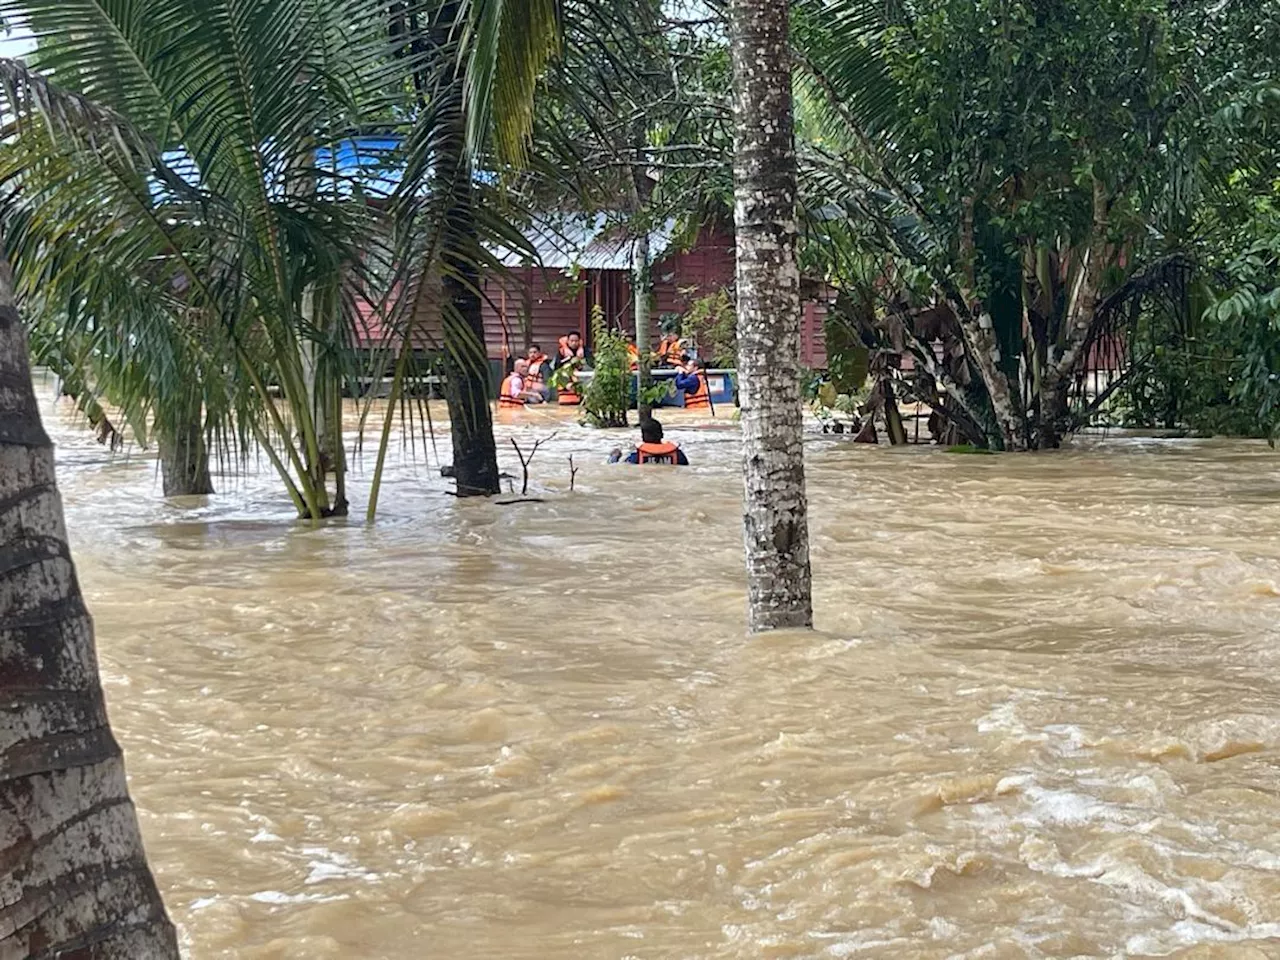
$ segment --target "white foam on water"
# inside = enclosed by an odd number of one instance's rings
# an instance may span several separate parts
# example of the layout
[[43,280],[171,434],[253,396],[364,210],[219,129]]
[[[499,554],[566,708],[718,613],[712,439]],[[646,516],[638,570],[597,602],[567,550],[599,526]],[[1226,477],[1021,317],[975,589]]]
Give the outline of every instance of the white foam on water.
[[1072,791],[1044,788],[1031,783],[1022,787],[1022,795],[1031,804],[1031,810],[1017,819],[1032,825],[1045,825],[1080,826],[1100,823],[1121,824],[1133,826],[1136,819],[1132,811],[1089,795]]
[[306,903],[316,903],[340,901],[348,899],[347,895],[293,894],[288,894],[281,891],[268,890],[254,893],[247,898],[253,901],[276,905],[284,905]]
[[[1128,938],[1124,956],[1166,956],[1187,947],[1213,943],[1242,943],[1280,936],[1279,906],[1260,902],[1242,887],[1248,879],[1231,871],[1215,881],[1184,873],[1177,865],[1184,858],[1205,859],[1244,871],[1280,872],[1280,852],[1258,847],[1255,842],[1237,838],[1217,824],[1169,816],[1166,800],[1184,792],[1166,771],[1156,769],[1139,773],[1125,770],[1110,778],[1092,769],[1065,788],[1042,786],[1030,772],[1014,773],[1001,780],[996,792],[1017,797],[1012,808],[1004,804],[985,804],[954,812],[969,816],[994,843],[1018,842],[1018,859],[1037,874],[1094,883],[1110,891],[1105,900],[1130,906],[1148,916],[1149,929]],[[1123,849],[1098,853],[1096,844],[1089,844],[1094,853],[1075,861],[1064,856],[1051,836],[1062,830],[1096,838],[1118,835],[1156,855],[1156,867],[1141,863]],[[1137,795],[1132,803],[1111,802],[1093,792],[1120,789]],[[1238,923],[1217,914],[1222,909]],[[1000,715],[1007,720],[1013,714],[1007,710]]]
[[1259,923],[1246,926],[1208,924],[1191,920],[1180,920],[1165,931],[1135,935],[1126,941],[1125,950],[1129,955],[1137,957],[1155,957],[1166,956],[1188,947],[1211,943],[1242,943],[1280,939],[1280,922]]
[[889,948],[909,948],[915,945],[910,939],[889,935],[887,931],[877,930],[843,935],[838,942],[830,944],[824,952],[831,957],[842,957],[853,956],[868,951]]
[[309,865],[311,871],[303,883],[310,885],[336,879],[356,879],[371,881],[381,879],[381,875],[368,870],[358,865],[349,857],[323,847],[313,846],[302,847],[302,853],[311,858]]

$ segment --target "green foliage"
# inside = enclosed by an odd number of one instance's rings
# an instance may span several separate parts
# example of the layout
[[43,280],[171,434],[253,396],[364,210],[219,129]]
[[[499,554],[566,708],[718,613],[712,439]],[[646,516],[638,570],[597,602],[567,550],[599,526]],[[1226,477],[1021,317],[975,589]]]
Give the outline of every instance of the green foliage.
[[662,379],[653,383],[639,392],[639,404],[653,408],[659,406],[664,401],[675,395],[674,379]]
[[568,362],[560,364],[555,369],[547,380],[548,385],[554,390],[560,391],[570,388],[574,383],[576,374],[583,366],[583,358],[575,357]]
[[597,304],[593,309],[591,319],[594,360],[593,375],[583,398],[582,411],[588,423],[599,428],[623,428],[627,426],[631,386],[633,379],[627,338],[620,332],[608,328],[602,308]]
[[[1166,291],[1143,279],[1144,270],[1239,219],[1228,183],[1259,189],[1260,173],[1276,170],[1272,136],[1245,120],[1264,111],[1280,41],[1276,0],[1253,5],[1199,0],[1173,5],[1161,0],[1041,3],[1024,0],[924,0],[914,4],[816,0],[801,7],[802,84],[806,205],[823,211],[805,255],[842,289],[867,289],[867,262],[873,263],[876,313],[863,327],[874,332],[882,349],[915,355],[921,394],[945,387],[955,423],[974,441],[1002,445],[1011,438],[994,407],[998,388],[1010,394],[1001,416],[1015,420],[1012,440],[1048,445],[1077,422],[1064,388],[1082,369],[1088,338],[1124,334],[1121,326],[1167,306],[1157,302]],[[976,330],[988,321],[993,336],[980,348]],[[944,354],[933,369],[932,345],[940,343]]]
[[[483,239],[517,250],[524,242],[496,194],[476,203],[471,169],[491,144],[506,165],[523,160],[532,125],[533,84],[559,46],[560,5],[556,0],[429,2],[389,7],[371,0],[216,0],[196,5],[185,0],[0,0],[0,18],[28,25],[39,44],[31,63],[81,95],[71,96],[9,61],[0,66],[0,88],[13,119],[0,167],[7,189],[4,234],[26,311],[48,341],[48,356],[76,365],[86,405],[101,397],[124,406],[140,440],[150,422],[162,428],[201,406],[212,438],[247,457],[254,446],[271,462],[302,517],[318,518],[346,512],[341,399],[358,377],[394,374],[370,505],[371,516],[390,431],[419,374],[411,349],[425,337],[416,305],[396,292],[467,280],[481,265],[496,268]],[[336,168],[356,137],[372,132],[397,137],[402,146],[390,156],[361,158],[404,169],[396,196],[366,203],[368,185]],[[484,371],[484,348],[448,297],[440,307],[444,354],[454,371]],[[374,354],[373,370],[358,369],[353,351],[361,302],[375,305],[392,344]]]
[[802,372],[802,395],[809,408],[819,420],[825,422],[833,419],[836,412],[857,419],[861,407],[867,401],[870,391],[866,376],[855,385],[837,382],[829,372],[807,370]]
[[1227,285],[1205,316],[1205,325],[1211,333],[1212,342],[1191,359],[1197,377],[1188,379],[1206,393],[1205,380],[1214,391],[1210,398],[1217,403],[1197,402],[1193,407],[1201,417],[1188,419],[1194,429],[1265,436],[1273,441],[1280,433],[1280,222],[1272,220],[1264,228],[1274,233],[1259,239],[1226,266]]
[[730,294],[723,289],[712,294],[699,298],[692,302],[682,321],[681,336],[696,340],[701,358],[708,367],[732,368],[737,366],[737,328],[736,307]]
[[1280,114],[1280,82],[1271,72],[1237,69],[1248,60],[1260,37],[1280,47],[1280,12],[1269,2],[1254,12],[1257,18],[1233,25],[1237,35],[1220,53],[1220,69],[1233,69],[1227,104],[1202,123],[1198,132],[1209,144],[1197,154],[1200,168],[1215,172],[1198,178],[1207,188],[1192,192],[1179,182],[1176,228],[1193,239],[1206,265],[1202,280],[1188,291],[1182,319],[1153,315],[1140,317],[1130,334],[1131,352],[1147,358],[1115,400],[1114,415],[1124,424],[1190,430],[1196,433],[1267,437],[1274,440],[1280,427],[1280,203],[1279,156],[1275,135]]
[[[870,373],[870,350],[863,342],[858,328],[846,312],[852,308],[847,299],[843,299],[827,315],[824,322],[825,345],[831,382],[839,393],[851,394],[863,388]],[[859,301],[860,308],[867,310],[874,309],[869,301],[861,297]]]

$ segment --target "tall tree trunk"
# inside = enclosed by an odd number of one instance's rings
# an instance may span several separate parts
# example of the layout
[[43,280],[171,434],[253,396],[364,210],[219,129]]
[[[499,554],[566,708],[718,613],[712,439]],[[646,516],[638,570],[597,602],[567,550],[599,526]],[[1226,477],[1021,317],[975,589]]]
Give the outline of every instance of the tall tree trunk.
[[[492,417],[491,393],[477,263],[480,250],[473,175],[466,134],[466,105],[464,99],[464,64],[456,61],[446,91],[447,103],[440,108],[443,131],[436,161],[439,190],[447,198],[442,259],[444,300],[443,321],[446,390],[450,419],[457,493],[461,496],[491,496],[501,492]],[[440,39],[442,49],[453,50],[453,29],[463,7],[455,2],[441,16],[444,32]]]
[[17,313],[7,265],[0,261],[0,957],[83,957],[98,960],[155,960],[178,957],[176,939],[144,856],[135,810],[128,795],[121,751],[110,731],[98,675],[91,620],[85,608],[68,545],[51,444],[41,425],[31,380],[25,334]]
[[208,495],[214,493],[209,467],[208,452],[202,419],[202,410],[198,397],[194,404],[188,407],[185,416],[178,418],[178,422],[157,421],[156,429],[165,497]]
[[[632,167],[630,178],[632,223],[636,226],[632,252],[632,277],[635,342],[637,350],[637,415],[641,422],[652,416],[652,404],[645,400],[644,394],[652,385],[650,357],[653,336],[652,331],[651,306],[653,297],[651,235],[648,220],[648,207],[654,191],[654,183],[643,166]],[[632,141],[637,160],[646,161],[645,132],[642,126],[634,131]]]
[[1002,356],[999,341],[995,333],[991,316],[981,311],[976,317],[960,318],[960,326],[970,355],[987,391],[995,424],[986,424],[990,441],[998,441],[998,448],[1007,451],[1024,451],[1028,449],[1026,421],[1020,408],[1015,388],[1001,366]]
[[1062,326],[1057,343],[1049,344],[1040,394],[1040,421],[1037,427],[1041,447],[1057,447],[1070,424],[1068,398],[1072,379],[1085,359],[1084,351],[1097,318],[1096,314],[1107,264],[1110,199],[1103,182],[1095,177],[1092,182],[1092,223],[1090,237],[1082,256],[1083,260],[1068,295]]
[[744,453],[745,495],[744,519],[749,599],[749,620],[752,631],[812,626],[811,579],[804,460],[800,360],[801,308],[797,254],[797,183],[788,23],[789,5],[775,0],[731,0],[730,25],[734,79],[738,353]]
[[1026,419],[1016,390],[1001,365],[1003,357],[991,314],[984,308],[978,295],[976,282],[975,197],[964,197],[959,241],[961,268],[964,284],[961,293],[964,302],[956,312],[968,353],[986,389],[995,423],[983,423],[990,443],[1008,452],[1026,450],[1028,443]]
[[[443,256],[447,263],[444,286],[447,303],[443,323],[446,358],[445,363],[446,396],[450,417],[457,493],[462,496],[488,496],[500,493],[499,476],[490,402],[490,381],[485,344],[478,273],[473,263],[448,253]],[[466,197],[455,196],[449,215],[454,236],[447,242],[451,245],[464,237],[475,238],[474,199],[471,186],[469,165],[465,164],[465,183],[458,188]]]
[[642,422],[652,416],[652,406],[644,395],[651,385],[650,350],[652,339],[651,319],[652,275],[650,236],[647,229],[637,234],[633,242],[632,284],[634,297],[635,340],[637,351],[637,400],[638,418]]

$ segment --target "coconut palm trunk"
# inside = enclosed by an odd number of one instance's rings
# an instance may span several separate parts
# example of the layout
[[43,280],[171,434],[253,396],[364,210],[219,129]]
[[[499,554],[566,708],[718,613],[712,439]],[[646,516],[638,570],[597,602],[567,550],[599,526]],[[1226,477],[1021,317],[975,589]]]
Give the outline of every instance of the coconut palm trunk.
[[31,379],[25,333],[17,312],[7,264],[0,262],[0,957],[80,956],[97,960],[148,960],[178,957],[175,937],[144,855],[135,811],[128,794],[121,751],[110,731],[98,674],[92,626],[75,574],[56,485],[52,445],[41,424]]
[[201,400],[198,391],[193,396],[183,399],[174,411],[158,412],[155,427],[165,497],[208,495],[214,493],[209,466],[209,453],[206,441]]
[[[450,415],[456,483],[459,496],[490,496],[501,492],[492,417],[491,390],[484,331],[478,262],[480,247],[473,169],[468,145],[464,63],[458,61],[450,69],[452,73],[444,94],[449,102],[440,110],[442,129],[436,161],[437,186],[441,196],[448,198],[444,216],[442,261],[445,304],[442,323],[445,364],[445,390]],[[440,47],[451,50],[452,36],[463,13],[461,4],[453,4],[441,19],[445,31]]]
[[745,494],[744,517],[751,631],[812,626],[811,580],[804,461],[800,360],[801,308],[797,254],[797,178],[788,23],[789,4],[771,0],[734,0],[730,5],[731,48],[734,76],[738,355],[744,453]]

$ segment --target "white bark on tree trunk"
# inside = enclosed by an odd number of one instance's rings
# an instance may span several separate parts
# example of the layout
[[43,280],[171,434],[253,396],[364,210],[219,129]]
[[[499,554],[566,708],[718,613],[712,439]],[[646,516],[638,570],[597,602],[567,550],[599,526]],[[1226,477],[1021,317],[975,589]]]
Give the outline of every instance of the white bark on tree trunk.
[[0,260],[0,958],[79,956],[96,960],[166,960],[178,957],[176,940],[145,858],[135,811],[128,795],[121,751],[109,729],[98,673],[91,620],[85,608],[68,546],[61,502],[56,486],[52,445],[42,427],[31,380],[25,333],[17,313],[7,264]]
[[797,254],[797,181],[787,3],[776,0],[733,0],[729,10],[734,83],[735,143],[735,211],[737,254],[737,312],[745,485],[744,522],[751,631],[812,626],[811,578],[804,462],[800,358],[801,308]]
[[638,417],[642,422],[652,416],[652,408],[645,398],[645,392],[651,386],[650,349],[652,340],[650,307],[652,294],[650,237],[647,229],[637,235],[633,243],[632,279],[635,327],[635,341],[637,349],[637,407]]
[[1004,451],[1025,451],[1027,447],[1025,421],[1018,409],[1013,388],[1008,377],[1000,366],[1001,356],[999,343],[994,331],[990,315],[984,312],[971,319],[961,319],[960,326],[971,356],[987,389],[996,423],[1002,437]]
[[1046,361],[1046,369],[1042,378],[1040,431],[1045,439],[1045,445],[1056,446],[1069,423],[1068,393],[1073,376],[1085,359],[1084,350],[1094,326],[1107,262],[1110,198],[1102,181],[1095,177],[1092,186],[1092,227],[1090,236],[1076,280],[1069,292],[1060,344],[1050,344]]

